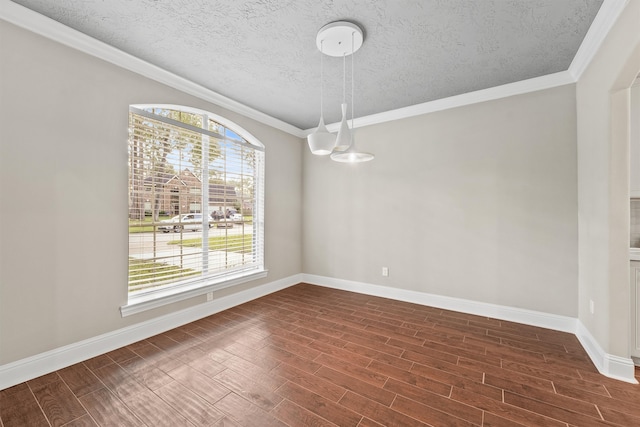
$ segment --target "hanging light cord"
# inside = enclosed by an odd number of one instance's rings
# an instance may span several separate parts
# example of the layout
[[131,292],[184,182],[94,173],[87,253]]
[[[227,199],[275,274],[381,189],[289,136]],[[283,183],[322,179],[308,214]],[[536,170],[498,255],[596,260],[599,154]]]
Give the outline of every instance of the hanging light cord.
[[[351,43],[351,47],[352,51],[351,55],[352,59],[352,77],[352,95],[352,100],[351,98],[352,106],[352,112],[351,127],[352,133],[354,129],[354,81],[355,83],[354,76],[354,38],[355,32],[352,32]],[[352,134],[351,138],[353,142],[353,133]]]
[[320,44],[321,44],[320,50],[321,52],[321,98],[320,96],[321,118],[323,114],[323,55],[324,57],[323,50],[323,44],[324,40],[321,40]]
[[346,104],[346,53],[347,52],[343,53],[343,104]]

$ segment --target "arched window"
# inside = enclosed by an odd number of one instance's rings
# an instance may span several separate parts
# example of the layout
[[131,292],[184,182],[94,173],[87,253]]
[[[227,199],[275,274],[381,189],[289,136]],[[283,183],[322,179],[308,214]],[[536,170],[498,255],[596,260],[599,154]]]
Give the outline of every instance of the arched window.
[[263,228],[264,194],[264,146],[251,135],[227,120],[204,111],[179,106],[161,105],[130,105],[128,150],[129,172],[128,186],[129,204],[129,274],[128,278],[129,302],[121,309],[123,316],[163,304],[209,292],[213,290],[265,276]]

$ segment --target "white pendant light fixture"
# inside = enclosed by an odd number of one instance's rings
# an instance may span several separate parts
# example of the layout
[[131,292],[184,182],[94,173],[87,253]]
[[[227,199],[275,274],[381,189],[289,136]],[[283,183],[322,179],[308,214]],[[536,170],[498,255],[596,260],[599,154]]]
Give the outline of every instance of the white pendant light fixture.
[[[351,73],[352,71],[351,82],[352,93],[351,100],[351,130],[348,135],[348,140],[344,139],[347,144],[347,148],[342,151],[338,151],[338,144],[341,144],[340,138],[342,130],[342,125],[343,123],[348,131],[346,124],[346,102],[342,104],[343,119],[336,143],[336,148],[331,155],[331,159],[338,162],[353,163],[364,162],[373,160],[374,156],[373,154],[365,152],[361,152],[356,149],[354,134],[354,88],[355,84],[354,75],[354,48],[356,32],[352,30],[351,37]],[[358,28],[361,37],[362,33],[358,26]]]
[[323,58],[324,54],[323,49],[323,40],[320,44],[321,58],[321,85],[320,108],[320,117],[319,124],[315,132],[307,136],[308,143],[311,151],[314,155],[330,155],[335,146],[336,137],[328,131],[324,122],[323,113]]
[[[353,54],[362,46],[364,38],[362,29],[356,24],[345,21],[338,21],[327,24],[319,30],[316,39],[316,44],[322,55],[343,58],[343,101],[341,105],[342,118],[337,138],[328,132],[324,123],[323,114],[323,87],[321,82],[321,111],[319,125],[315,132],[307,137],[312,154],[323,155],[331,154],[332,159],[342,162],[354,162],[372,160],[374,156],[368,153],[358,153],[354,145],[353,130],[353,116],[354,112],[353,103],[354,94],[353,69]],[[346,59],[348,55],[352,55],[352,82],[351,129],[348,125],[346,95]],[[321,81],[323,74],[323,64],[321,59]],[[340,153],[345,153],[345,156],[339,156]]]

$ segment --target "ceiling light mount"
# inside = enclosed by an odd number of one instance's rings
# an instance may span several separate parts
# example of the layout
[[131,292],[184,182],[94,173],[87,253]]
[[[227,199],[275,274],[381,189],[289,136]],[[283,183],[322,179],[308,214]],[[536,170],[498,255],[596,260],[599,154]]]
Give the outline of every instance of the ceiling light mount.
[[[364,39],[364,35],[362,29],[357,25],[351,22],[345,21],[336,21],[323,26],[318,32],[316,39],[316,43],[318,50],[322,50],[325,55],[336,57],[348,56],[357,51],[362,46]],[[353,50],[351,45],[352,39],[352,34],[354,35],[353,40]]]

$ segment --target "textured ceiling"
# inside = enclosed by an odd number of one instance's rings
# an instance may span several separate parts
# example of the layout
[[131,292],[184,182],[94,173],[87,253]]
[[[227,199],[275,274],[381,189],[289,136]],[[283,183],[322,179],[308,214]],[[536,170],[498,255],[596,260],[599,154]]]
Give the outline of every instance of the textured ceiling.
[[[319,53],[315,43],[316,33],[324,24],[338,20],[350,20],[359,24],[365,31],[364,45],[355,55],[355,116],[360,117],[482,89],[567,70],[603,0],[252,0],[248,1],[226,0],[14,0],[19,4],[241,103],[302,129],[316,127],[319,113]],[[327,123],[340,121],[339,103],[342,97],[342,58],[325,57],[325,116]]]

